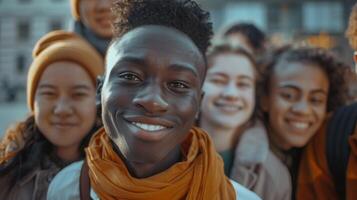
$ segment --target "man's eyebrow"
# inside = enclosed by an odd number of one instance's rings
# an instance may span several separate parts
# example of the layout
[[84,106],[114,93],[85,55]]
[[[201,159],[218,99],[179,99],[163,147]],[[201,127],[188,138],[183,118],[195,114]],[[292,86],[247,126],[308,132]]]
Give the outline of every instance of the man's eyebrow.
[[169,67],[175,71],[189,71],[196,77],[198,77],[198,73],[196,69],[196,68],[191,65],[184,64],[180,64],[176,63],[176,64],[169,65],[171,66]]
[[127,56],[123,56],[119,61],[118,63],[123,62],[128,62],[140,65],[145,65],[146,63],[145,58],[136,56],[128,55]]
[[112,68],[113,70],[114,71],[110,70],[109,69],[110,73],[117,71],[121,65],[126,64],[134,65],[139,67],[141,68],[145,66],[147,64],[144,57],[139,56],[135,55],[125,55],[121,57],[120,58],[115,64]]
[[[117,63],[116,66],[119,62],[120,63],[126,62],[135,64],[139,66],[145,66],[147,63],[146,59],[144,57],[138,56],[128,55],[126,55],[122,57],[121,58]],[[170,69],[172,69],[175,71],[189,71],[196,77],[198,77],[198,73],[195,67],[189,64],[185,63],[174,63],[170,65]]]

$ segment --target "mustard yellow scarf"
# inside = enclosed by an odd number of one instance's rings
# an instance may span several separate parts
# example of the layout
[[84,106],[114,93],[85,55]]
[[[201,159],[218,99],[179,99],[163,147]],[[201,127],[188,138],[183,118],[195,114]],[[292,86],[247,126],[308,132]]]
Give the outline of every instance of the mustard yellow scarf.
[[165,171],[150,177],[141,179],[135,178],[130,175],[124,163],[113,149],[110,140],[102,127],[93,137],[87,149],[87,160],[89,168],[89,174],[92,187],[99,197],[104,200],[121,199],[152,200],[163,199],[182,200],[180,199],[193,200],[204,200],[208,199],[217,200],[225,200],[236,199],[236,193],[228,178],[224,174],[223,161],[216,152],[210,139],[206,133],[198,128],[191,129],[189,135],[182,145],[183,150],[186,151],[185,160],[177,163]]

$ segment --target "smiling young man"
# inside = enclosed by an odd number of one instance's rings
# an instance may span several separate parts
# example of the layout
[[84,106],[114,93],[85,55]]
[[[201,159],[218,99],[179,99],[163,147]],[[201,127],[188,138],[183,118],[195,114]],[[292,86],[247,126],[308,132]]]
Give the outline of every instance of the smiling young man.
[[[117,0],[113,9],[116,16],[115,29],[115,38],[109,48],[106,60],[106,72],[98,88],[98,100],[101,105],[103,126],[93,137],[86,151],[87,155],[85,163],[80,162],[72,165],[61,172],[52,182],[48,194],[48,199],[86,199],[85,196],[95,199],[235,199],[259,199],[255,194],[231,181],[224,175],[223,162],[217,154],[209,137],[204,131],[193,126],[199,108],[202,95],[202,86],[206,71],[205,52],[212,34],[211,25],[208,21],[209,14],[201,9],[194,1],[164,0]],[[83,178],[89,176],[89,181],[85,182]]]

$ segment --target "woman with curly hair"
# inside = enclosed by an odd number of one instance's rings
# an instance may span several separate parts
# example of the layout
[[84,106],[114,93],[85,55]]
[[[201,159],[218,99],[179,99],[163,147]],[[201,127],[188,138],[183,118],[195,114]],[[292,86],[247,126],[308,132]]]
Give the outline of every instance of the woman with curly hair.
[[345,105],[348,99],[348,94],[346,75],[349,67],[338,60],[334,55],[323,49],[307,47],[293,48],[287,47],[276,52],[266,66],[261,85],[261,108],[263,112],[264,118],[270,141],[270,148],[288,168],[292,177],[293,193],[296,184],[300,153],[316,133],[323,123],[328,113],[332,112],[341,106]]
[[204,95],[202,101],[200,113],[198,121],[199,126],[208,132],[211,136],[217,150],[223,159],[226,175],[256,193],[264,200],[289,200],[291,197],[291,190],[290,175],[286,166],[269,149],[269,140],[265,129],[258,113],[258,109],[257,87],[261,75],[255,60],[248,52],[240,48],[233,47],[227,43],[215,44],[207,52],[208,66],[207,76],[203,85]]
[[39,40],[33,51],[34,60],[29,68],[27,90],[27,103],[31,114],[25,120],[15,124],[13,128],[8,129],[0,144],[0,183],[1,187],[0,194],[0,199],[23,199],[42,200],[46,199],[48,185],[57,172],[69,164],[84,158],[84,148],[88,145],[89,139],[98,125],[96,118],[95,89],[96,76],[100,75],[104,70],[101,58],[92,47],[78,36],[72,33],[61,31],[56,31],[48,34]]
[[[315,199],[319,200],[328,199],[344,199],[348,200],[357,199],[357,150],[357,101],[353,103],[342,107],[334,112],[330,115],[306,148],[302,155],[297,187],[297,193],[296,198],[299,200],[311,200]],[[357,49],[357,4],[355,4],[352,9],[346,34],[352,48],[355,50]],[[354,60],[357,61],[356,53],[354,53]],[[349,74],[354,74],[350,70]]]

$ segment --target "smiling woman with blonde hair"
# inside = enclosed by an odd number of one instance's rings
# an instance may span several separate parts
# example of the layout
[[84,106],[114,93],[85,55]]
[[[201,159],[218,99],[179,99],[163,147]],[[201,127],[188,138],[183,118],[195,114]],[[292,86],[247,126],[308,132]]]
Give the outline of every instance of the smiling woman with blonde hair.
[[263,199],[268,200],[286,200],[290,199],[291,193],[291,186],[289,173],[286,167],[282,163],[269,149],[269,142],[267,133],[259,116],[257,91],[258,83],[261,77],[258,67],[253,56],[245,50],[240,47],[234,47],[224,40],[213,45],[207,53],[208,65],[207,75],[203,87],[204,93],[198,122],[200,126],[210,134],[217,150],[223,159],[224,162],[225,174],[242,185],[255,192]]

